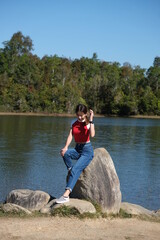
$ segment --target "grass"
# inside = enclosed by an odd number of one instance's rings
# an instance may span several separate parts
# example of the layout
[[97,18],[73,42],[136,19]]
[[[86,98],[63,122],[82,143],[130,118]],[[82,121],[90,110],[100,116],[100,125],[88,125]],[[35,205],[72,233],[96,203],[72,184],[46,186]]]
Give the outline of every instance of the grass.
[[52,210],[51,216],[68,217],[76,217],[80,219],[86,219],[84,218],[93,219],[101,218],[112,219],[118,218],[125,219],[136,218],[140,220],[155,222],[159,222],[160,224],[160,218],[157,218],[153,216],[149,216],[143,215],[138,216],[130,214],[129,214],[122,209],[121,208],[118,214],[111,214],[103,213],[100,206],[99,205],[92,202],[96,209],[96,213],[86,213],[80,214],[77,209],[73,208],[64,205],[61,207],[56,209],[55,208],[53,212]]
[[120,212],[117,214],[111,214],[103,213],[100,205],[94,202],[92,202],[96,210],[96,213],[91,213],[87,212],[82,214],[80,214],[78,210],[72,207],[70,207],[63,205],[59,208],[53,210],[51,213],[52,216],[68,217],[72,217],[73,216],[77,217],[81,219],[88,218],[93,219],[102,217],[103,218],[131,218],[132,216],[132,215],[125,212],[124,210],[120,209]]
[[134,216],[131,214],[129,214],[122,209],[120,209],[118,216],[121,218],[132,218]]
[[124,219],[129,218],[136,218],[141,220],[155,222],[159,222],[160,224],[160,218],[157,218],[153,216],[149,216],[143,215],[138,216],[130,214],[129,214],[122,209],[121,208],[118,214],[111,214],[103,213],[100,206],[96,203],[92,202],[96,210],[96,213],[91,213],[87,212],[87,213],[80,214],[80,212],[75,208],[63,205],[59,208],[52,210],[50,215],[41,213],[39,211],[35,211],[30,215],[29,215],[22,211],[16,212],[18,211],[7,212],[7,213],[3,211],[1,204],[0,207],[0,217],[18,217],[23,218],[28,217],[26,218],[35,217],[46,217],[50,216],[69,217],[67,218],[75,217],[81,219],[87,219],[85,218],[91,219],[104,218],[109,219],[120,218]]
[[55,210],[51,211],[51,215],[53,216],[68,217],[74,216],[78,216],[80,215],[79,211],[75,208],[73,208],[63,205],[62,207],[54,209]]
[[4,212],[1,208],[0,211],[0,217],[19,217],[24,218],[22,217],[30,216],[28,215],[22,211],[17,212],[17,211],[8,212]]
[[138,218],[137,219],[145,221],[156,222],[160,223],[160,217],[158,218],[154,216],[140,215],[136,217]]
[[0,204],[0,217],[18,217],[22,218],[31,217],[38,217],[47,216],[47,214],[43,214],[38,211],[34,211],[32,214],[28,214],[23,211],[19,210],[19,211],[14,210],[16,211],[13,210],[9,212],[5,212],[2,207],[2,204]]

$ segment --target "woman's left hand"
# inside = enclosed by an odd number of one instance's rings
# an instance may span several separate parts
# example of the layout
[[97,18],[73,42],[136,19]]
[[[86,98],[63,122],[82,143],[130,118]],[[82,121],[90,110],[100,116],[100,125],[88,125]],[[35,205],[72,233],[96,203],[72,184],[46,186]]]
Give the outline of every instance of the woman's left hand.
[[63,158],[65,153],[68,149],[67,147],[63,147],[65,148],[61,149],[60,153]]
[[89,113],[90,111],[90,119],[88,120],[93,121],[94,113],[92,109],[90,109]]

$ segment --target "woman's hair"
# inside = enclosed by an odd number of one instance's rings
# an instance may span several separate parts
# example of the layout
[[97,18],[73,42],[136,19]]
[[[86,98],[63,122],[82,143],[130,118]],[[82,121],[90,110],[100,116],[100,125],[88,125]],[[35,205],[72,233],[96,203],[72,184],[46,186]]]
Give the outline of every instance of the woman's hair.
[[[82,113],[87,114],[87,110],[88,111],[86,106],[83,104],[78,104],[76,108],[76,112],[75,110],[76,114],[79,112],[84,112]],[[89,119],[86,115],[85,123],[88,124],[89,123]]]
[[76,108],[76,112],[75,110],[76,114],[79,112],[84,112],[82,113],[87,114],[87,107],[86,106],[82,104],[78,104]]

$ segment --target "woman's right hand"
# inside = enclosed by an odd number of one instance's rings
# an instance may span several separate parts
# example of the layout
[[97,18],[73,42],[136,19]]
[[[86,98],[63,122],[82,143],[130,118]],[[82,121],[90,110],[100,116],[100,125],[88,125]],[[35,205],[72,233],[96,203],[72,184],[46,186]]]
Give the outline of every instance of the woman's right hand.
[[65,153],[68,149],[67,147],[63,147],[65,148],[61,149],[60,153],[62,157],[63,157]]

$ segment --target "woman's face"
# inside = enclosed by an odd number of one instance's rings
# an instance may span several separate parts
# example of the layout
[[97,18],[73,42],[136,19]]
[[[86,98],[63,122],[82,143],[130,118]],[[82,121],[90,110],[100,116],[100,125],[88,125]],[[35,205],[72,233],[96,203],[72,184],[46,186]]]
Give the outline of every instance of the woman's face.
[[80,122],[84,122],[86,118],[87,114],[84,113],[79,111],[79,112],[76,113],[77,117]]

